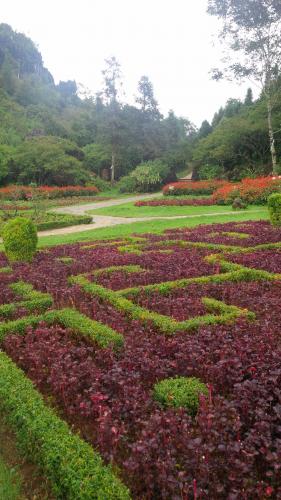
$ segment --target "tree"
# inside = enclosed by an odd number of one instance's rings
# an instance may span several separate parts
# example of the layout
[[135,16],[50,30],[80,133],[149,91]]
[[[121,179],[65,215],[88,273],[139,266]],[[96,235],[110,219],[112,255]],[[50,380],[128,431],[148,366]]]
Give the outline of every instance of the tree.
[[202,123],[200,128],[198,132],[198,137],[201,138],[207,137],[212,131],[212,127],[207,120],[204,120]]
[[223,19],[223,27],[220,36],[226,45],[238,57],[222,69],[215,69],[213,75],[216,80],[223,77],[250,78],[259,83],[263,94],[266,98],[268,129],[273,173],[277,172],[277,157],[275,143],[275,137],[272,122],[272,115],[277,79],[281,62],[281,47],[280,43],[281,33],[281,4],[279,0],[208,0],[208,13]]
[[253,92],[251,88],[248,88],[247,91],[244,102],[244,105],[249,106],[253,104]]
[[118,99],[118,95],[120,91],[121,81],[121,74],[120,65],[114,56],[105,60],[106,67],[103,71],[104,83],[104,88],[103,93],[106,103],[106,107],[104,110],[103,117],[102,132],[101,134],[105,142],[109,142],[111,146],[111,182],[113,183],[115,179],[116,171],[115,173],[116,168],[117,152],[120,141],[120,113],[121,107]]
[[89,178],[89,173],[83,167],[82,161],[84,157],[84,152],[74,144],[69,141],[49,136],[43,137],[35,137],[27,140],[19,146],[13,158],[16,180],[21,183],[28,184],[32,181],[38,185],[56,185],[61,186],[65,185],[82,184],[86,182]]
[[135,99],[136,103],[140,105],[142,112],[149,114],[151,118],[156,119],[160,119],[161,115],[158,108],[158,103],[154,97],[154,93],[153,86],[151,82],[147,76],[142,76],[138,83],[138,91],[139,95]]

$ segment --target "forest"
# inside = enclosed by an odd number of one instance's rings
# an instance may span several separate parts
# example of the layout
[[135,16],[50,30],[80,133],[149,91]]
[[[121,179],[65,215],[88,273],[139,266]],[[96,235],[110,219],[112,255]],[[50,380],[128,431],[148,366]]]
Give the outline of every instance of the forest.
[[[8,24],[0,24],[0,185],[15,184],[58,185],[96,184],[101,190],[105,189],[106,181],[118,182],[121,191],[151,190],[192,171],[193,180],[219,178],[236,181],[246,176],[253,177],[271,173],[272,169],[268,136],[267,111],[264,95],[254,101],[252,89],[248,89],[244,101],[230,98],[215,114],[210,124],[206,119],[198,129],[188,118],[176,116],[171,109],[166,117],[162,115],[149,76],[143,75],[139,79],[134,106],[123,101],[120,94],[122,79],[122,68],[114,57],[106,60],[103,73],[104,86],[91,96],[74,81],[61,81],[56,85],[53,76],[44,66],[42,56],[33,41],[23,34],[15,31]],[[280,137],[281,131],[281,106],[280,102],[281,82],[277,77],[273,117],[277,158],[281,153]]]

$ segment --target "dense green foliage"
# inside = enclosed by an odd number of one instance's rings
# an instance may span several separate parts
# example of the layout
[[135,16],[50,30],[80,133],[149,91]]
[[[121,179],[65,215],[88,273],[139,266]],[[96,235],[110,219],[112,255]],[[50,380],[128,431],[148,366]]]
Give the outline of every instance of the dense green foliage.
[[158,190],[163,184],[176,179],[170,171],[168,164],[160,160],[154,160],[150,161],[144,162],[136,167],[129,176],[123,177],[118,186],[120,192],[152,192]]
[[196,414],[199,404],[199,398],[201,394],[208,395],[208,391],[207,386],[198,379],[193,377],[177,377],[173,378],[165,379],[154,385],[154,395],[155,399],[166,406],[175,407],[185,407],[192,415]]
[[276,226],[281,226],[281,194],[277,193],[276,194],[272,194],[268,199],[268,205],[271,223]]
[[[252,104],[245,104],[236,100],[237,105],[235,109],[233,100],[227,103],[226,107],[220,109],[219,114],[215,115],[212,131],[205,137],[198,140],[193,152],[193,159],[197,167],[199,178],[204,179],[215,177],[223,177],[232,180],[239,180],[245,176],[249,177],[268,174],[272,171],[270,150],[268,144],[267,113],[265,98],[261,98]],[[273,124],[276,131],[275,137],[278,156],[281,155],[280,127],[281,111],[280,98],[277,96],[273,114]],[[281,96],[281,84],[277,94]],[[231,103],[232,113],[228,110]]]
[[36,251],[37,243],[38,240],[35,226],[31,220],[22,217],[18,217],[11,220],[5,224],[2,233],[5,252],[10,262],[25,262],[31,261]]
[[167,118],[163,118],[159,111],[153,92],[153,87],[147,76],[140,77],[136,99],[136,106],[119,103],[118,84],[121,78],[120,68],[114,57],[106,61],[107,66],[103,73],[105,90],[94,97],[80,98],[76,83],[72,81],[55,84],[52,76],[44,66],[41,55],[33,42],[24,35],[13,31],[11,27],[5,24],[0,24],[0,185],[17,182],[55,185],[82,184],[92,181],[94,176],[98,175],[108,180],[111,176],[111,166],[114,157],[116,179],[128,174],[141,162],[161,158],[168,163],[170,168],[182,169],[191,158],[192,145],[195,129],[188,120],[176,117],[171,111]]
[[[243,102],[237,99],[230,99],[215,114],[211,122],[204,120],[198,131],[188,119],[177,117],[171,110],[165,118],[160,113],[153,91],[153,86],[147,76],[142,76],[138,84],[135,105],[121,103],[119,92],[122,76],[120,66],[114,58],[107,60],[104,72],[104,89],[94,96],[81,98],[75,81],[61,82],[56,86],[52,76],[44,66],[40,53],[32,41],[24,35],[13,31],[7,24],[0,24],[0,185],[11,183],[62,185],[97,183],[103,191],[107,186],[101,179],[107,180],[123,178],[120,185],[120,192],[151,190],[151,181],[147,185],[141,181],[142,170],[139,165],[147,164],[157,166],[159,161],[167,166],[172,180],[176,173],[193,169],[193,180],[220,178],[239,180],[244,177],[268,174],[272,171],[268,134],[266,99],[262,94],[255,102],[251,88],[247,92]],[[277,157],[281,154],[280,130],[281,114],[281,82],[277,76],[272,119]],[[157,179],[157,168],[149,171],[150,180]]]

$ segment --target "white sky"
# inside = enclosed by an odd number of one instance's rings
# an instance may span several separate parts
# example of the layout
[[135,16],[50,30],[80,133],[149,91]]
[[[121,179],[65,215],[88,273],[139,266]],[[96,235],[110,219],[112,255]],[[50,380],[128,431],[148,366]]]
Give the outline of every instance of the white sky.
[[104,58],[114,55],[120,63],[122,68],[126,100],[132,103],[139,78],[143,75],[147,75],[153,83],[155,96],[159,103],[161,110],[165,115],[170,108],[178,115],[187,117],[198,126],[205,119],[211,120],[214,113],[230,97],[244,98],[248,85],[241,86],[226,81],[218,83],[210,79],[209,72],[212,67],[219,65],[220,55],[219,49],[213,45],[218,27],[217,20],[206,14],[207,0],[55,0],[8,0],[1,1],[0,21],[10,24],[14,30],[24,33],[32,38],[42,54],[45,66],[50,70],[56,81],[72,79],[82,83],[94,93],[102,88],[101,71],[104,67]]

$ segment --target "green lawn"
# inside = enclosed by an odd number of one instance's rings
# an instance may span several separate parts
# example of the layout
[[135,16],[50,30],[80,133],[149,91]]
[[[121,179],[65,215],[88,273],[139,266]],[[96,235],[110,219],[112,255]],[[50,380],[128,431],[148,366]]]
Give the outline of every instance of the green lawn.
[[[149,206],[139,207],[135,206],[134,203],[123,203],[125,204],[94,210],[90,210],[89,213],[97,215],[106,215],[120,217],[167,217],[178,216],[206,214],[221,213],[233,211],[232,206],[221,206],[217,205],[213,206],[159,206],[153,207]],[[247,213],[260,211],[261,215],[268,211],[266,207],[252,205],[247,209]]]
[[0,455],[0,498],[4,500],[18,500],[22,498],[20,494],[20,481],[19,477],[17,473],[14,469],[9,469],[4,463]]
[[[128,236],[134,233],[144,233],[148,232],[153,233],[160,233],[167,229],[187,227],[194,227],[200,224],[220,223],[224,223],[232,221],[237,222],[242,222],[252,220],[268,219],[268,215],[266,209],[258,213],[252,212],[240,212],[230,215],[221,215],[210,217],[204,216],[188,219],[156,220],[124,224],[76,233],[70,234],[39,237],[39,247],[43,247],[62,244],[71,243],[82,241],[89,241],[113,238],[120,238]],[[4,248],[0,245],[0,250]]]

